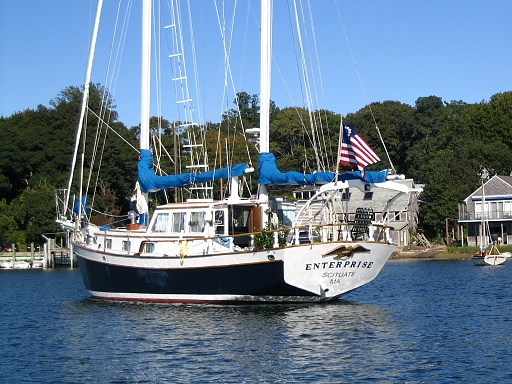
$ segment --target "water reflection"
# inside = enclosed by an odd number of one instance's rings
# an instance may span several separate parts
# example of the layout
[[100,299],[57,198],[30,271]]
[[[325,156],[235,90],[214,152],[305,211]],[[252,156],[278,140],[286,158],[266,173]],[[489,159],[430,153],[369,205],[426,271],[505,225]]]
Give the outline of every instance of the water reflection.
[[346,296],[346,300],[324,305],[310,304],[225,306],[217,305],[166,305],[106,302],[88,298],[77,272],[0,273],[0,307],[0,321],[2,325],[0,372],[11,382],[282,382],[304,381],[325,382],[410,382],[433,381],[510,382],[512,367],[504,357],[512,353],[512,343],[507,336],[511,331],[512,288],[509,283],[512,263],[501,268],[476,268],[469,262],[436,262],[390,263],[373,283]]
[[[344,374],[368,376],[368,369],[389,366],[389,359],[397,359],[392,355],[397,343],[397,326],[386,310],[374,305],[342,301],[325,305],[268,305],[226,306],[204,305],[160,305],[136,303],[115,303],[86,299],[78,303],[78,317],[89,322],[88,316],[94,314],[96,325],[94,335],[88,336],[92,346],[102,342],[116,359],[108,364],[118,363],[121,369],[129,362],[131,367],[151,362],[151,370],[156,378],[168,371],[170,365],[183,377],[196,380],[229,379],[235,380],[257,378],[263,381],[292,380],[316,380],[340,378]],[[389,377],[391,371],[384,368],[380,374],[376,371],[372,374],[375,378],[383,378],[384,373]],[[82,336],[74,340],[82,344]]]

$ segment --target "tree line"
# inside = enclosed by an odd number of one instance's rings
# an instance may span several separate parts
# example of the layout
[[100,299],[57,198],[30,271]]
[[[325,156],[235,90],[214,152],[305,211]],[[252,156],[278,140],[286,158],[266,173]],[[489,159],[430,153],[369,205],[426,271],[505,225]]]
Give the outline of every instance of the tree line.
[[[478,187],[480,182],[479,173],[482,168],[493,170],[493,174],[508,175],[512,173],[512,92],[495,93],[488,101],[471,104],[460,101],[445,102],[438,96],[419,97],[414,106],[394,101],[372,103],[358,111],[344,116],[344,121],[359,132],[368,142],[383,161],[367,169],[380,169],[391,166],[380,139],[381,135],[394,168],[425,187],[420,200],[419,228],[432,242],[444,237],[446,217],[454,223],[458,216],[458,204]],[[66,188],[82,94],[79,87],[68,87],[46,106],[40,105],[35,109],[28,109],[0,119],[0,243],[16,242],[21,249],[29,242],[41,242],[41,234],[59,232],[55,222],[55,189]],[[316,149],[319,145],[330,160],[322,165],[333,171],[337,154],[340,115],[332,111],[316,111],[314,116],[302,108],[279,108],[272,102],[271,109],[270,150],[275,154],[281,170],[316,171],[318,166]],[[127,149],[121,140],[107,140],[105,152],[116,155],[104,157],[95,208],[109,210],[113,213],[126,213],[130,206],[130,199],[136,178],[137,152]],[[248,155],[252,164],[257,165],[257,151],[254,146],[244,147],[241,143],[240,127],[257,127],[259,122],[259,96],[240,92],[236,99],[237,107],[227,112],[218,123],[209,123],[203,128],[206,142],[209,147],[220,138],[229,142],[232,162],[247,162]],[[186,129],[179,131],[168,120],[153,117],[150,124],[158,128],[164,144],[170,148],[178,146],[181,167],[186,165]],[[118,120],[113,100],[108,101],[108,124],[118,137],[136,146],[140,127],[127,127]],[[100,100],[105,91],[100,84],[91,86],[90,110],[100,110]],[[318,127],[317,137],[302,128],[307,120]],[[274,196],[290,194],[286,188],[276,187],[270,191]],[[171,171],[179,161],[177,157],[169,166]],[[209,163],[213,166],[217,159],[209,158]]]

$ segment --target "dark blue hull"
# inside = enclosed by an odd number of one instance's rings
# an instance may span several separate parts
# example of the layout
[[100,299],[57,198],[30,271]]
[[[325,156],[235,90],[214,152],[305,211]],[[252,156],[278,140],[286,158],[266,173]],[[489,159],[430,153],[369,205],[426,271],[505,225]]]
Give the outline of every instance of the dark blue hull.
[[278,301],[302,301],[306,297],[314,298],[316,295],[286,284],[283,277],[283,263],[280,261],[257,263],[246,265],[185,269],[151,269],[136,267],[117,266],[89,260],[78,256],[79,267],[85,287],[93,296],[105,299],[165,302],[206,302],[259,301]]

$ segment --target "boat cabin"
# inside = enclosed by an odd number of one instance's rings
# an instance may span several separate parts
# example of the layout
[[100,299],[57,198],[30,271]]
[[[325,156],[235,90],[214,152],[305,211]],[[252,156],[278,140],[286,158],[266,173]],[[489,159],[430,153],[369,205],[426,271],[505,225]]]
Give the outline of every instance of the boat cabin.
[[[371,191],[362,191],[356,188],[345,191],[342,195],[342,207],[344,212],[339,212],[340,220],[356,226],[356,228],[366,224],[370,215],[372,221],[379,218],[384,211],[387,204],[394,196],[395,192],[385,189],[376,188]],[[389,225],[394,229],[392,232],[393,238],[393,242],[402,247],[410,244],[410,230],[416,230],[418,221],[418,197],[416,194],[400,195],[393,205],[395,209],[389,213]],[[306,186],[294,191],[294,197],[298,198],[297,205],[299,208],[312,196],[316,193],[316,188],[311,186]],[[414,179],[393,180],[411,188],[422,187],[424,185],[415,185]]]
[[180,237],[211,237],[234,236],[234,245],[243,248],[250,246],[250,236],[240,236],[252,232],[256,226],[255,223],[259,222],[259,210],[255,204],[251,202],[233,205],[225,203],[202,201],[189,201],[182,204],[174,204],[159,206],[156,210],[149,225],[148,231],[148,235],[160,235]]

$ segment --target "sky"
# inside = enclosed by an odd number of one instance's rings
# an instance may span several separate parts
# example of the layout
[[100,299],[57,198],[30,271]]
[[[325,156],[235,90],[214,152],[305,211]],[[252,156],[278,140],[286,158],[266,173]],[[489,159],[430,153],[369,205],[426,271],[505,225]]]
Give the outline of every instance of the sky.
[[[473,103],[489,100],[493,94],[512,90],[512,1],[508,0],[321,0],[315,0],[311,5],[315,20],[315,35],[322,77],[315,80],[314,93],[319,106],[341,114],[354,113],[369,103],[393,100],[413,106],[418,98],[434,95],[448,102],[455,100]],[[0,0],[0,116],[8,117],[17,112],[36,108],[41,104],[47,106],[68,86],[83,86],[96,4],[95,0]],[[284,77],[297,72],[297,60],[292,43],[281,41],[290,22],[290,9],[286,0],[277,0],[274,11],[274,63],[271,97],[280,108],[303,103],[304,88],[288,80],[284,83]],[[209,99],[216,99],[217,103],[234,107],[214,89],[223,89],[223,71],[218,64],[222,61],[222,47],[206,40],[219,32],[217,20],[201,19],[195,23],[196,51],[205,48],[203,54],[197,53],[200,76],[203,119],[213,121],[218,109]],[[249,9],[246,1],[239,0],[237,13],[243,30],[234,35],[231,65],[236,90],[259,95],[258,60],[254,52],[258,45],[256,30],[247,29],[242,22],[258,20],[260,6],[253,0]],[[114,96],[120,120],[130,127],[139,124],[139,90],[138,59],[123,53],[123,61],[129,69],[119,75]],[[204,17],[215,2],[211,0],[194,0],[192,7]],[[105,0],[106,15],[113,14],[116,8],[115,0]],[[92,82],[106,84],[105,75],[94,76]],[[134,46],[138,48],[139,42],[128,43],[123,52]],[[132,36],[136,41],[140,32],[129,32],[127,39]],[[234,67],[243,67],[249,74],[235,71]],[[132,11],[134,15],[139,7],[137,0]],[[167,119],[172,120],[174,116],[161,112]]]

